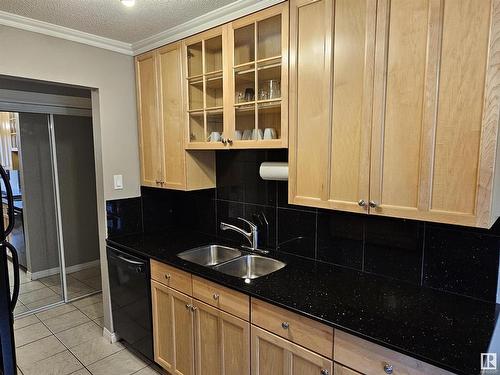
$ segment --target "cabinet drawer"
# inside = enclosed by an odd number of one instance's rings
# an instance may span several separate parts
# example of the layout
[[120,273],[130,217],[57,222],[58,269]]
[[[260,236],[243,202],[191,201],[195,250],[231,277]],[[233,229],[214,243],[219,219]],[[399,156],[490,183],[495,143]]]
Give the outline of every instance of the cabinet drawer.
[[193,276],[193,297],[210,305],[248,321],[249,319],[249,297],[243,294],[195,276]]
[[191,296],[192,294],[192,283],[191,274],[180,270],[162,263],[152,260],[151,263],[151,278],[163,284],[180,291]]
[[439,375],[452,375],[452,373],[386,348],[335,329],[334,342],[334,355],[335,361],[365,374],[376,375],[384,375],[387,373],[384,369],[385,366],[392,366],[392,375],[424,375],[428,374]]
[[329,327],[317,322],[286,310],[252,298],[251,307],[251,322],[256,325],[261,327],[304,347],[320,354],[330,359],[332,358],[333,338],[333,328]]

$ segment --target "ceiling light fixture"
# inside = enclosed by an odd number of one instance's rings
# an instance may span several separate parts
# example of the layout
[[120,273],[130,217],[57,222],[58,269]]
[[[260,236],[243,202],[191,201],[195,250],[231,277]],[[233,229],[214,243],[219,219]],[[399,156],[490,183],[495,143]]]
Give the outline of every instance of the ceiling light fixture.
[[121,0],[121,3],[127,7],[131,7],[135,5],[135,0]]

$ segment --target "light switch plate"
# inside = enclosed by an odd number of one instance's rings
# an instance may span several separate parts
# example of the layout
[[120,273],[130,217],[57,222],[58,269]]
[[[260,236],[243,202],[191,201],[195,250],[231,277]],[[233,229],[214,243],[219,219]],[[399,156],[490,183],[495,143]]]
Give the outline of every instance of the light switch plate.
[[119,190],[123,189],[123,176],[121,175],[115,175],[113,176],[114,180],[114,188],[115,190]]

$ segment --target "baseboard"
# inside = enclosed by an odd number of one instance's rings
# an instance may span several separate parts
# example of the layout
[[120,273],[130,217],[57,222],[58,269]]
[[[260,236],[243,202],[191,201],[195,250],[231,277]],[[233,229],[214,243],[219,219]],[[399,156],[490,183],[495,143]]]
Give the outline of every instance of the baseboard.
[[103,328],[103,337],[107,340],[112,344],[118,342],[119,340],[119,336],[115,333],[110,332],[107,328]]
[[[30,280],[36,280],[41,278],[50,276],[60,274],[60,267],[53,268],[34,272],[27,271],[27,275]],[[67,274],[75,272],[94,267],[98,266],[100,264],[100,260],[98,259],[93,261],[79,264],[67,267],[66,268],[66,272]]]

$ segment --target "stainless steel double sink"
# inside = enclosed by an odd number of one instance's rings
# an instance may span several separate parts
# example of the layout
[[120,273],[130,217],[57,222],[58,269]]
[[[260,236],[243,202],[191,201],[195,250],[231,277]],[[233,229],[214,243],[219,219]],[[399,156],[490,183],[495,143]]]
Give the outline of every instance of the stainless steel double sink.
[[259,255],[244,253],[235,248],[218,245],[207,245],[182,252],[177,255],[181,259],[207,267],[210,267],[222,273],[233,276],[245,279],[255,279],[259,277],[267,275],[280,269],[287,265],[283,262],[267,257]]

